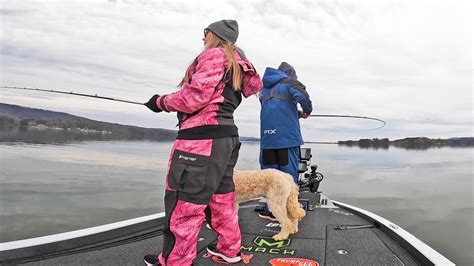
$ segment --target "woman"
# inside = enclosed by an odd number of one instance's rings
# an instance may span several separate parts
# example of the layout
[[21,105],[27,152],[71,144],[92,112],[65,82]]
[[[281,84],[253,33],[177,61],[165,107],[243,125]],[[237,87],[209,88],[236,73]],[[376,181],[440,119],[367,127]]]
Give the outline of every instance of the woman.
[[242,94],[247,97],[260,91],[263,85],[255,69],[242,51],[235,46],[238,35],[238,23],[234,20],[222,20],[210,24],[204,31],[204,49],[188,68],[180,84],[181,90],[164,96],[154,95],[145,105],[155,112],[178,112],[179,131],[170,156],[165,195],[165,205],[166,221],[164,231],[163,252],[157,256],[149,255],[145,256],[145,262],[149,265],[191,265],[196,255],[197,238],[204,218],[218,235],[218,244],[208,246],[208,252],[231,263],[240,261],[241,239],[236,210],[234,206],[234,185],[232,177],[234,167],[237,161],[240,144],[238,137],[238,130],[234,123],[233,112],[241,102]]

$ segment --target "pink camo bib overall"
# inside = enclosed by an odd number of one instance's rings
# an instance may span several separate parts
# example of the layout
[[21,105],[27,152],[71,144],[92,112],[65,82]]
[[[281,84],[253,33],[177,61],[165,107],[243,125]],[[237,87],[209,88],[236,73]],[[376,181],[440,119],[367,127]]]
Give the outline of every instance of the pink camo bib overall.
[[233,112],[241,102],[241,95],[248,97],[261,90],[262,82],[251,63],[243,56],[243,52],[236,51],[235,56],[243,74],[241,92],[232,90],[231,78],[225,73],[229,67],[224,52],[218,48],[205,49],[195,60],[190,70],[191,78],[190,82],[183,85],[179,91],[158,98],[155,103],[165,111],[177,111],[180,128],[169,159],[165,196],[165,211],[167,219],[165,224],[163,249],[158,257],[161,265],[191,265],[196,255],[197,237],[205,218],[218,235],[217,249],[229,257],[234,257],[240,252],[241,236],[235,206],[234,184],[232,177],[234,167],[237,161],[240,145],[237,128],[234,123]]

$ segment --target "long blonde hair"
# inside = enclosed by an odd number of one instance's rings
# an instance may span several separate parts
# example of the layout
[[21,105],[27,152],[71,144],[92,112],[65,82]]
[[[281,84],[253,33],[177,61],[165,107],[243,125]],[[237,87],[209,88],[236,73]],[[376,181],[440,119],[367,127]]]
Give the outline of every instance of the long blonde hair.
[[[212,31],[207,34],[212,33],[211,37],[208,43],[205,47],[205,49],[216,48],[220,48],[224,53],[229,64],[229,68],[224,75],[225,75],[230,71],[232,78],[232,82],[234,91],[240,91],[242,83],[242,72],[240,66],[237,62],[234,55],[234,51],[236,50],[236,46],[232,43],[221,39],[215,34]],[[189,82],[191,77],[190,74],[191,70],[195,67],[196,59],[195,59],[192,64],[188,67],[182,80],[178,85],[178,88],[185,84]]]

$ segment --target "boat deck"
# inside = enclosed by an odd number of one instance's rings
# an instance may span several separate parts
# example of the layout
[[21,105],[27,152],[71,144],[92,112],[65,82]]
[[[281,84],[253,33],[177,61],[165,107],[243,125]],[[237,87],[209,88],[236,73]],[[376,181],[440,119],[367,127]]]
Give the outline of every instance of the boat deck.
[[[348,210],[334,206],[328,198],[326,205],[319,206],[313,205],[320,201],[320,195],[312,193],[301,193],[300,198],[307,199],[310,204],[315,207],[313,211],[307,211],[307,215],[299,224],[299,232],[290,236],[289,240],[274,242],[271,237],[280,230],[278,223],[259,218],[254,208],[259,202],[254,201],[243,204],[239,210],[239,217],[242,235],[242,251],[245,260],[237,265],[271,265],[270,261],[278,258],[301,259],[312,260],[313,264],[300,264],[305,265],[416,265],[424,263],[418,261],[388,235],[375,223],[363,218]],[[53,265],[143,265],[143,256],[147,254],[153,254],[160,250],[162,245],[162,227],[159,220],[154,220],[140,225],[129,233],[124,234],[127,229],[119,230],[81,239],[76,239],[74,245],[67,247],[72,240],[46,245],[33,249],[24,250],[29,254],[23,256],[16,254],[14,259],[7,259],[1,258],[2,264]],[[197,250],[198,254],[193,265],[219,265],[215,258],[208,255],[206,251],[206,245],[216,241],[217,237],[213,231],[203,226],[200,233]],[[343,230],[335,230],[339,226]],[[273,264],[277,265],[291,265],[289,264]],[[356,226],[368,226],[361,228]]]

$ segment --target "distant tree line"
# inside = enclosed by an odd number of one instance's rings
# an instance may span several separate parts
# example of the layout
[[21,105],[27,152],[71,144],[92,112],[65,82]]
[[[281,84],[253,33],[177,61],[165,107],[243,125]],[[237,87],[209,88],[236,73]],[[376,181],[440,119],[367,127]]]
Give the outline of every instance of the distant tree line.
[[98,121],[72,115],[44,110],[28,108],[14,105],[0,104],[0,141],[14,141],[41,142],[42,139],[52,143],[56,140],[60,142],[67,141],[92,140],[137,140],[160,141],[171,141],[175,139],[177,132],[173,130],[150,128],[145,128]]
[[338,141],[338,145],[349,146],[356,146],[361,148],[370,149],[389,149],[390,146],[393,146],[401,148],[410,149],[423,150],[431,148],[437,148],[449,146],[450,147],[474,147],[474,137],[466,137],[443,139],[433,139],[425,137],[414,137],[412,138],[407,138],[390,141],[388,138],[378,139],[379,138],[367,139],[362,139],[355,141],[351,140],[345,141]]
[[40,143],[45,139],[47,143],[56,141],[60,142],[90,140],[127,140],[134,141],[138,140],[159,141],[171,141],[175,139],[177,132],[172,130],[146,128],[101,122],[91,120],[86,122],[82,119],[62,120],[58,119],[48,120],[25,119],[17,121],[11,118],[0,116],[0,141],[20,141]]

